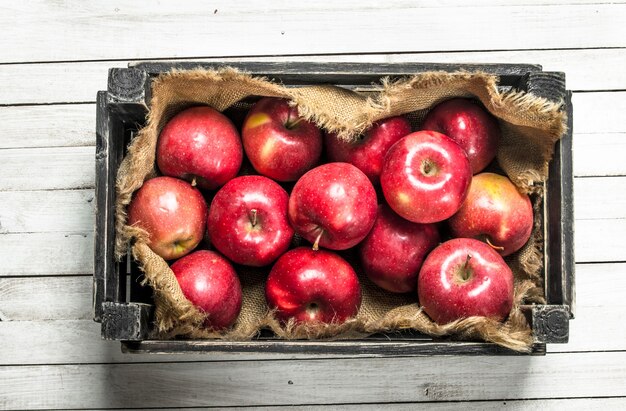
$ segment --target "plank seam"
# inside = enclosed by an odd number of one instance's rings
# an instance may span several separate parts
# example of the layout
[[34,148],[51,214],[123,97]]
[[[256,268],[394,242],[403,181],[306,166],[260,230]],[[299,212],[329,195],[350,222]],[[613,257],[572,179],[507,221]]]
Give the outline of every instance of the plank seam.
[[[466,50],[462,49],[454,50],[430,51],[410,51],[348,52],[324,53],[296,53],[274,54],[253,54],[233,55],[205,56],[169,57],[157,57],[90,59],[64,60],[51,60],[16,62],[1,62],[0,66],[21,65],[60,64],[85,63],[124,62],[130,61],[134,62],[153,61],[181,61],[199,59],[230,59],[243,58],[247,59],[260,58],[268,58],[275,57],[279,58],[290,57],[312,57],[335,56],[369,56],[419,54],[437,54],[460,53],[489,53],[527,51],[573,51],[596,50],[621,50],[626,48],[622,46],[592,46],[588,47],[525,48],[503,49],[474,49]],[[611,5],[615,3],[608,2],[606,3],[589,3],[580,5]]]
[[[254,409],[260,407],[267,408],[308,407],[315,406],[319,407],[323,406],[330,407],[356,405],[409,405],[414,404],[418,405],[437,404],[453,404],[476,403],[506,403],[550,401],[577,400],[591,399],[591,400],[614,399],[619,399],[626,398],[626,396],[588,396],[586,397],[535,397],[508,399],[507,398],[497,399],[444,400],[438,401],[401,401],[379,402],[363,402],[359,403],[353,402],[321,403],[287,403],[283,404],[231,405],[209,406],[169,407],[152,407],[148,408],[138,407],[121,407],[105,408],[107,410],[124,410],[128,409],[137,410],[183,410],[188,409],[192,410],[197,409],[242,409],[247,408]],[[78,411],[83,411],[102,410],[103,408],[71,408],[71,410]],[[58,409],[40,409],[43,411],[50,411]]]

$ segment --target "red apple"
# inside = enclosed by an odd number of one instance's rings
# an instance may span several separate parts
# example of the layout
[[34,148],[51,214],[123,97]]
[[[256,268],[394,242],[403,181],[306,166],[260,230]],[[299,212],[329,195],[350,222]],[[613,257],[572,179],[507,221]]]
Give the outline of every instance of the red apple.
[[487,242],[504,257],[520,249],[529,240],[533,226],[533,208],[528,196],[519,192],[515,186],[507,177],[492,173],[481,173],[473,177],[468,195],[460,210],[448,220],[451,232],[455,237],[461,237],[476,238]]
[[210,239],[214,247],[235,263],[251,266],[266,266],[275,260],[288,249],[294,233],[288,221],[287,213],[289,197],[287,193],[280,185],[266,177],[258,176],[239,176],[224,185],[214,197],[210,207],[208,219],[208,230]]
[[200,242],[204,236],[207,213],[207,205],[201,193],[185,181],[170,177],[164,176],[147,180],[134,195],[128,209],[128,224],[146,230],[149,236],[149,247],[157,254],[167,260],[179,258],[191,252]]
[[299,117],[297,107],[290,105],[288,100],[277,98],[266,97],[258,101],[249,112],[244,122],[242,133],[243,144],[245,152],[253,166],[259,173],[278,181],[295,181],[307,171],[316,165],[319,160],[322,150],[322,139],[320,130],[312,123]]
[[346,163],[329,163],[317,167],[309,171],[298,180],[293,189],[289,201],[289,219],[296,232],[313,244],[315,249],[319,246],[336,250],[343,250],[354,246],[364,239],[372,227],[376,218],[377,203],[376,192],[366,175],[353,165]]
[[345,141],[338,139],[336,134],[332,133],[327,133],[325,139],[327,155],[330,161],[351,163],[364,172],[371,182],[375,185],[379,184],[380,176],[384,161],[385,155],[391,146],[401,138],[407,135],[411,132],[411,125],[405,117],[397,116],[375,122],[368,130],[353,141]]
[[375,224],[366,238],[359,246],[359,255],[364,272],[373,282],[382,288],[392,292],[402,293],[416,290],[419,270],[427,254],[439,244],[440,237],[436,225],[412,223],[398,216],[387,205],[379,205],[378,214]]
[[229,119],[219,112],[207,106],[200,106],[187,109],[179,113],[167,122],[159,136],[156,154],[158,167],[163,174],[184,179],[190,181],[196,181],[199,186],[206,189],[213,189],[217,188],[236,176],[242,163],[243,153],[240,137],[235,127]]
[[483,170],[495,158],[501,134],[497,120],[477,101],[463,98],[455,98],[441,103],[432,109],[426,116],[422,125],[422,129],[435,131],[445,134],[457,142],[467,153],[474,174]]
[[226,328],[232,325],[238,316],[242,305],[242,292],[240,282],[234,269],[227,260],[215,252],[205,250],[201,250],[192,253],[176,261],[171,267],[186,298],[199,309],[209,315],[204,326],[218,330]]
[[381,185],[385,199],[391,208],[402,217],[415,223],[430,223],[442,221],[453,215],[460,207],[466,196],[472,177],[471,167],[466,154],[460,146],[447,136],[433,131],[418,131],[403,138],[393,145],[387,154],[381,177]]
[[439,246],[428,255],[419,273],[417,290],[420,304],[426,313],[437,323],[444,324],[459,319],[475,316],[489,317],[499,321],[504,320],[511,310],[513,303],[513,273],[501,256],[485,243],[474,239],[460,238],[447,241]]
[[273,267],[268,277],[265,290],[267,303],[270,308],[275,309],[277,318],[285,322],[291,318],[301,323],[311,323],[315,322],[330,323],[341,323],[357,314],[361,300],[361,290],[357,276],[350,264],[334,253],[323,250],[312,250],[306,247],[299,247],[288,252],[279,258]]

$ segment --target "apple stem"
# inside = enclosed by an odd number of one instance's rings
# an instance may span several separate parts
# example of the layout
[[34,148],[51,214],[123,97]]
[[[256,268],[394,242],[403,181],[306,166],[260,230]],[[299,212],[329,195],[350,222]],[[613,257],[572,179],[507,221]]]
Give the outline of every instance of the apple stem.
[[285,122],[285,127],[288,129],[292,129],[299,123],[304,119],[301,117],[296,118],[296,120],[292,122],[291,119],[291,113],[289,113],[289,114],[286,124]]
[[494,249],[500,251],[504,251],[504,247],[500,246],[495,246],[497,245],[492,244],[489,238],[490,237],[486,237],[486,243]]
[[437,174],[437,167],[433,161],[429,159],[427,159],[422,161],[421,166],[421,170],[422,174],[428,177],[433,176]]
[[194,187],[197,185],[197,179],[194,175],[193,179],[192,177],[191,186]]
[[469,265],[469,263],[472,257],[469,253],[466,257],[466,260],[464,264],[464,270],[467,270]]
[[257,210],[255,209],[253,209],[249,212],[251,212],[251,223],[253,227],[255,227],[257,223]]
[[470,254],[467,254],[465,262],[463,266],[462,273],[463,281],[467,281],[470,277],[470,270],[469,263],[472,257]]
[[315,252],[316,251],[319,249],[319,243],[322,236],[324,232],[323,228],[322,230],[321,228],[320,232],[316,238],[312,248]]

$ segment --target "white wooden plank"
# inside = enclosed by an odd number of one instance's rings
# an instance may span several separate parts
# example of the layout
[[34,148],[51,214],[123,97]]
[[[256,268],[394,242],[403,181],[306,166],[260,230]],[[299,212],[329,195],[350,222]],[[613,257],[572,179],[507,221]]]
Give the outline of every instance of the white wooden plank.
[[[600,411],[626,409],[626,398],[572,398],[568,399],[515,400],[478,401],[459,403],[455,402],[431,403],[426,404],[414,403],[359,404],[299,406],[286,406],[254,407],[258,411],[266,411],[287,409],[297,411],[322,410],[326,411],[337,410],[355,410],[360,411],[377,410],[413,411],[422,407],[435,411],[463,409],[469,411],[494,411],[503,409],[512,411],[531,410],[551,411],[574,410]],[[233,407],[228,410],[237,411],[249,410],[245,407]],[[141,411],[156,411],[160,409],[137,409]],[[207,410],[211,408],[198,408],[194,407],[193,410]],[[191,410],[191,408],[176,408],[176,410]]]
[[626,393],[622,378],[626,373],[626,352],[614,353],[558,354],[541,357],[460,357],[313,360],[307,361],[196,363],[93,365],[59,365],[0,367],[0,406],[13,409],[108,408],[252,405],[286,405],[394,402],[445,401],[621,396]]
[[[30,277],[0,278],[0,318],[3,322],[0,327],[7,321],[31,321],[72,319],[77,320],[87,320],[93,318],[92,299],[92,276],[70,276],[66,277]],[[32,338],[40,338],[33,334]],[[11,338],[7,335],[6,340]],[[16,335],[12,333],[8,335]]]
[[89,146],[87,147],[37,148],[19,149],[6,149],[0,150],[0,175],[4,176],[0,182],[0,191],[6,191],[54,189],[72,189],[93,188],[95,179],[95,147]]
[[[623,297],[626,293],[626,263],[608,263],[604,264],[576,264],[576,303],[577,307],[584,311],[594,308],[603,308],[606,310],[615,309],[619,313],[622,309],[626,308],[626,301]],[[596,338],[598,334],[590,333],[589,338]],[[626,343],[626,338],[622,338],[622,343]],[[626,333],[626,329],[619,332]],[[572,321],[576,322],[578,318]]]
[[572,99],[574,111],[574,129],[573,150],[574,172],[576,176],[611,175],[625,175],[626,169],[623,159],[626,148],[626,117],[619,114],[626,110],[626,92],[613,92],[611,93],[575,93]]
[[601,262],[626,261],[626,256],[623,250],[626,250],[626,219],[616,219],[602,220],[599,219],[595,220],[575,220],[575,256],[576,262]]
[[[0,149],[8,148],[67,146],[95,146],[95,113],[96,109],[94,104],[74,105],[0,107],[0,126],[2,130],[0,134]],[[15,79],[0,80],[0,84],[36,84],[35,91],[40,94],[46,89],[40,89],[41,85],[36,83],[39,78],[47,78],[43,71],[38,78],[31,78],[27,81]],[[87,86],[83,84],[76,84],[77,88],[83,89]],[[4,87],[4,89],[20,88],[16,87]],[[0,73],[4,67],[12,66],[0,66]]]
[[[324,55],[320,56],[290,56],[215,58],[194,58],[193,61],[215,62],[256,61],[344,62],[387,63],[410,62],[469,63],[520,63],[541,64],[545,71],[561,71],[566,73],[568,90],[626,90],[626,75],[621,68],[626,55],[626,49],[583,49],[581,50],[543,50],[429,53],[381,54]],[[39,104],[87,102],[95,102],[96,90],[106,90],[108,69],[112,67],[126,67],[129,61],[100,61],[92,62],[22,64],[0,65],[0,84],[11,84],[15,86],[0,90],[0,105],[17,104]],[[0,147],[2,147],[2,137],[0,137]]]
[[95,223],[94,206],[94,190],[88,189],[86,190],[23,191],[0,191],[0,233],[41,232],[59,231],[58,232],[92,231]]
[[624,133],[626,130],[626,116],[622,115],[626,109],[626,91],[616,91],[605,93],[600,92],[584,93],[574,93],[572,99],[573,108],[574,112],[573,117],[573,129],[575,134],[595,134]]
[[[618,133],[594,134],[582,134],[576,133],[574,137],[572,154],[574,167],[574,174],[577,176],[618,176],[626,174],[626,167],[624,163],[624,156],[626,153],[626,133],[622,132]],[[581,112],[580,116],[586,115]]]
[[181,3],[153,3],[146,0],[129,3],[119,1],[85,6],[76,0],[62,6],[41,0],[24,4],[5,4],[0,25],[6,28],[0,47],[3,51],[0,62],[30,62],[206,56],[214,56],[346,53],[534,49],[613,47],[626,46],[622,23],[626,18],[626,7],[622,4],[592,4],[570,5],[565,9],[560,5],[507,5],[492,7],[426,7],[422,4],[402,1],[384,2],[355,0],[340,2],[328,0],[293,5],[284,1],[268,4],[251,1],[239,2],[236,9],[226,0],[207,4],[198,0]]
[[16,234],[0,234],[0,256],[2,260],[0,267],[0,277],[9,276],[56,275],[93,274],[93,256],[94,239],[92,232],[62,233],[52,232],[48,233]]
[[626,177],[600,177],[596,178],[574,178],[574,207],[576,220],[621,219],[626,219]]
[[[524,410],[559,411],[566,410],[580,410],[595,411],[616,410],[626,408],[626,398],[587,398],[577,399],[552,399],[530,400],[513,400],[479,401],[459,403],[455,402],[431,403],[426,404],[414,403],[355,404],[300,406],[286,406],[254,407],[258,411],[266,411],[286,409],[298,411],[317,410],[381,410],[379,409],[400,411],[407,410],[415,410],[421,407],[436,411],[445,410],[456,410],[461,409],[471,411],[481,411],[500,410],[504,409],[513,411]],[[228,410],[239,411],[245,411],[247,407],[233,407]],[[143,411],[156,411],[159,409],[137,409]],[[192,410],[207,410],[212,408],[194,408]],[[184,410],[187,408],[176,408],[176,410]]]

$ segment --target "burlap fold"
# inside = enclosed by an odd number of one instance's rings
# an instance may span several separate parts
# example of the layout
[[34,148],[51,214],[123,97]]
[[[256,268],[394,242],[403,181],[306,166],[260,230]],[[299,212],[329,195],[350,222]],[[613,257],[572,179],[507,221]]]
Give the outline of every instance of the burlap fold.
[[[132,243],[132,253],[145,274],[145,282],[153,287],[157,309],[155,330],[159,337],[224,338],[234,340],[251,339],[263,329],[269,329],[281,338],[359,338],[373,333],[407,329],[416,330],[436,337],[449,336],[456,338],[490,341],[518,351],[528,351],[532,343],[531,330],[519,308],[522,303],[541,302],[542,239],[541,216],[542,183],[545,179],[555,143],[566,131],[566,115],[561,109],[562,102],[554,102],[519,91],[500,93],[497,87],[498,77],[484,73],[448,72],[429,72],[394,80],[382,79],[379,92],[361,93],[330,85],[287,87],[228,68],[216,70],[173,71],[159,76],[153,81],[151,106],[146,125],[131,142],[117,175],[116,230],[116,255],[121,257]],[[156,143],[161,129],[171,117],[186,107],[201,104],[208,105],[220,111],[246,104],[246,99],[259,96],[285,97],[298,105],[300,115],[344,139],[354,138],[377,120],[396,115],[406,115],[414,130],[418,129],[424,115],[433,105],[452,97],[469,97],[478,99],[499,121],[503,135],[497,156],[498,164],[522,192],[533,193],[536,222],[531,240],[522,250],[507,259],[516,276],[515,305],[506,322],[500,323],[481,317],[472,317],[441,326],[432,322],[416,303],[416,296],[392,294],[377,287],[362,275],[363,302],[357,317],[343,324],[309,326],[278,323],[264,302],[264,281],[268,270],[243,270],[239,272],[243,288],[243,308],[235,326],[227,332],[219,333],[204,330],[201,325],[207,317],[185,298],[169,266],[146,245],[146,232],[126,224],[126,208],[135,192],[147,179],[157,175],[155,160]]]

